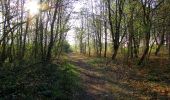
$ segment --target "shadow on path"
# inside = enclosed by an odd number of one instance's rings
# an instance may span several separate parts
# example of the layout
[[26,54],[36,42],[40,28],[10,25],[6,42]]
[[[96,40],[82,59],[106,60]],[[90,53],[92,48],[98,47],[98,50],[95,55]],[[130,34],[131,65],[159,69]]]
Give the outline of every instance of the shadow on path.
[[76,98],[79,100],[110,100],[121,99],[128,98],[126,99],[140,100],[139,96],[137,96],[134,92],[133,94],[134,89],[130,89],[132,88],[126,86],[126,85],[119,83],[116,79],[115,81],[109,80],[111,77],[111,76],[109,77],[105,74],[108,72],[102,72],[104,71],[97,70],[97,68],[85,62],[88,58],[87,58],[83,56],[72,53],[68,55],[71,63],[76,66],[80,74],[80,76],[82,80],[83,87],[83,91],[80,93],[79,97]]

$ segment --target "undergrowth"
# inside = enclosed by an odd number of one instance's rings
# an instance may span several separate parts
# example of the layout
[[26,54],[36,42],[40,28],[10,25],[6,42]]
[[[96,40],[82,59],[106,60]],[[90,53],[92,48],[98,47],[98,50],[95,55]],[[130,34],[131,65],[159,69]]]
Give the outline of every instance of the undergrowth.
[[26,100],[33,100],[38,99],[45,100],[50,99],[55,100],[53,99],[62,100],[70,100],[74,99],[79,92],[81,88],[79,80],[79,76],[75,69],[73,65],[70,64],[65,62],[66,63],[60,64],[55,64],[51,63],[47,64],[39,63],[28,66],[25,64],[15,65],[7,64],[5,65],[0,67],[0,100],[19,100],[17,99]]

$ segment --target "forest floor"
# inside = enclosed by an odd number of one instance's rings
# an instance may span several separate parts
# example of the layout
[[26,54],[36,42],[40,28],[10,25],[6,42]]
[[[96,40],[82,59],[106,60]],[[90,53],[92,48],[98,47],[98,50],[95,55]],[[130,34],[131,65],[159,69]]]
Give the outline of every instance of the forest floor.
[[[135,67],[133,68],[126,66],[122,64],[111,64],[106,66],[105,64],[105,60],[101,58],[88,57],[74,53],[72,53],[68,55],[69,62],[75,66],[76,66],[77,70],[80,74],[81,81],[83,86],[83,91],[80,92],[78,97],[76,98],[79,100],[113,100],[117,99],[136,100],[165,100],[169,100],[170,98],[170,85],[169,72],[169,68],[167,71],[167,69],[161,75],[156,75],[160,73],[151,72],[144,68],[145,69],[140,69]],[[161,81],[161,78],[165,80],[166,81]],[[162,77],[157,77],[160,76]]]

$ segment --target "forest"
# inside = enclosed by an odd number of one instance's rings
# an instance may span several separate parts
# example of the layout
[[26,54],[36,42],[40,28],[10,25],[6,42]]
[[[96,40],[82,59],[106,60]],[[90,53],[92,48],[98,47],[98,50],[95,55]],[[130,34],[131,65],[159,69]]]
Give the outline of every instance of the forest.
[[170,0],[0,0],[0,100],[169,100],[170,98]]

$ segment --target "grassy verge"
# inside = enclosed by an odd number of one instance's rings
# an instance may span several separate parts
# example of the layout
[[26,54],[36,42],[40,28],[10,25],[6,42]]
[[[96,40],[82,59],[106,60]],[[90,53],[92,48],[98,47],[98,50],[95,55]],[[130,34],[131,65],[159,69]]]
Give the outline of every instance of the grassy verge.
[[39,99],[43,100],[52,99],[69,100],[73,99],[77,96],[80,89],[79,75],[76,71],[75,67],[74,66],[70,64],[65,62],[66,63],[58,64],[51,64],[53,63],[46,64],[38,63],[31,66],[27,66],[24,64],[16,66],[8,65],[5,66],[0,68],[0,99],[7,100],[14,100],[18,99],[31,100]]

